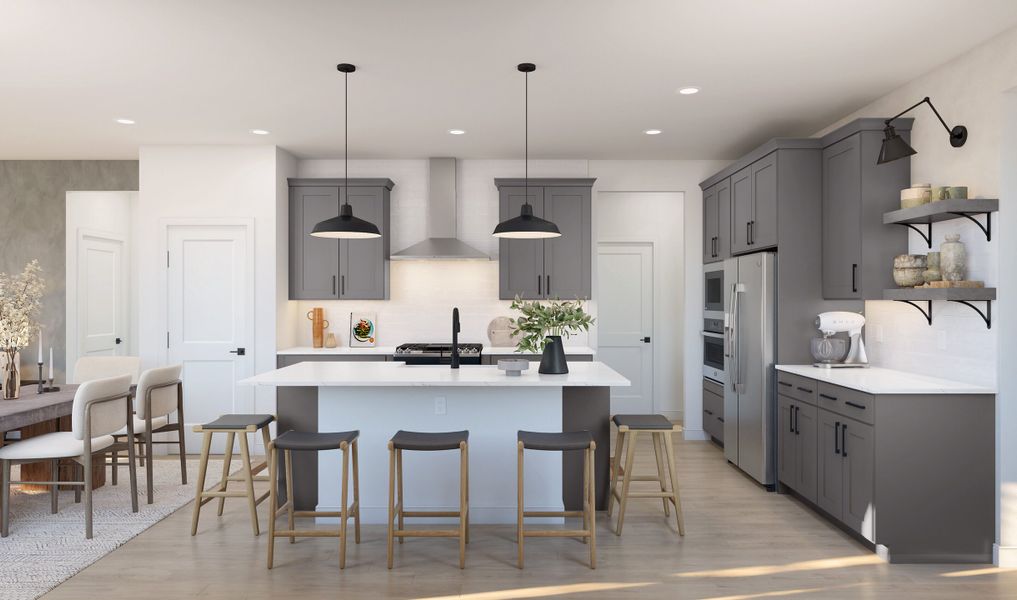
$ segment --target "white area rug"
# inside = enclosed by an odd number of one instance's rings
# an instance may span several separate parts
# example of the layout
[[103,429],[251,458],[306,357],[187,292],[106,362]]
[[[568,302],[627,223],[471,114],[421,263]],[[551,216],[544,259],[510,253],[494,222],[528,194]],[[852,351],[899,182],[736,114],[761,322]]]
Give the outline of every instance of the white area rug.
[[[126,467],[120,467],[118,486],[112,486],[107,471],[107,484],[93,492],[94,514],[92,540],[85,540],[83,503],[74,504],[74,491],[60,491],[59,513],[50,515],[50,501],[48,492],[25,493],[12,486],[10,536],[0,539],[0,598],[7,600],[33,599],[40,596],[166,517],[194,498],[198,460],[188,460],[188,485],[180,485],[180,469],[178,460],[155,460],[154,467],[155,502],[147,505],[144,467],[138,469],[139,513],[131,513],[129,478]],[[223,462],[209,460],[207,486],[218,479]],[[16,468],[12,470],[12,479],[17,479]]]

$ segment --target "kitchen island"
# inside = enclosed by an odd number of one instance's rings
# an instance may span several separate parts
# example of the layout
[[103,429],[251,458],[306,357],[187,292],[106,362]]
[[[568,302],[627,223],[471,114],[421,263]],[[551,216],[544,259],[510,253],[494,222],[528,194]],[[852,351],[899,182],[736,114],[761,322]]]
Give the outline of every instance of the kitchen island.
[[[535,365],[519,377],[509,377],[492,365],[465,365],[456,371],[446,366],[413,366],[395,362],[302,362],[243,380],[245,384],[312,389],[317,394],[316,415],[306,415],[306,405],[299,405],[300,415],[289,414],[292,409],[281,394],[276,411],[283,430],[324,431],[359,430],[361,510],[364,523],[384,523],[387,516],[388,440],[398,430],[437,431],[470,430],[471,521],[477,523],[515,523],[516,430],[540,431],[591,430],[597,443],[596,468],[598,509],[606,506],[608,477],[610,388],[629,386],[630,382],[602,362],[570,363],[570,373],[562,375],[538,375]],[[572,510],[580,507],[582,453],[527,452],[525,489],[527,506],[539,511]],[[408,453],[404,473],[407,504],[422,509],[451,510],[458,502],[458,453],[442,452],[430,454]],[[315,468],[308,468],[312,453],[294,455],[294,499],[298,509],[337,510],[339,494],[339,454],[322,452]]]

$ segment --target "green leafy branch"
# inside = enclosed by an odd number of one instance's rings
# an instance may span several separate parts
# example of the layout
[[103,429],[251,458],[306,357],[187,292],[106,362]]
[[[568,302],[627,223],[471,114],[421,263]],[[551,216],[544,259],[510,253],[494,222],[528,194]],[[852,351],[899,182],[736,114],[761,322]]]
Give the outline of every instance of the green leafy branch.
[[519,339],[516,346],[520,352],[533,353],[541,353],[546,345],[548,336],[562,336],[566,338],[581,331],[589,331],[589,327],[595,321],[584,309],[582,300],[566,301],[554,300],[543,303],[539,301],[523,301],[517,295],[509,308],[520,311],[521,316],[513,320],[511,337]]

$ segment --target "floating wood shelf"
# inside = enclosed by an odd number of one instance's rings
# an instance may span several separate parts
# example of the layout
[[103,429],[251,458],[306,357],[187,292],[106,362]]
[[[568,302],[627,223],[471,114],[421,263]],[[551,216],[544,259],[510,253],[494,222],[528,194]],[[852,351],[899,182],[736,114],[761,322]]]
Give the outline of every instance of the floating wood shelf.
[[[884,213],[883,224],[895,224],[907,227],[919,233],[926,242],[929,248],[932,249],[932,223],[959,218],[966,218],[978,225],[985,235],[987,241],[991,241],[991,213],[998,211],[999,199],[955,199],[932,202],[917,207],[897,210]],[[985,225],[974,217],[978,215],[985,215]],[[919,229],[918,225],[926,225],[926,230]]]
[[[962,304],[976,311],[985,323],[987,328],[991,328],[991,319],[992,315],[991,306],[992,301],[996,299],[996,288],[899,288],[884,290],[883,296],[884,300],[892,300],[905,303],[913,306],[923,314],[930,326],[933,320],[932,301],[948,301]],[[970,302],[985,302],[985,311],[981,310]],[[925,308],[919,305],[919,301],[925,303]]]

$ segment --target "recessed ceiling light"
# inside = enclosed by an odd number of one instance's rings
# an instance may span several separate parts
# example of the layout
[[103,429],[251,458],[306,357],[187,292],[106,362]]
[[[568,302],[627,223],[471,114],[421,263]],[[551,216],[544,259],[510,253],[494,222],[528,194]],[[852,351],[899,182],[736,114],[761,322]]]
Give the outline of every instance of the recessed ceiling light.
[[466,131],[461,129],[450,129],[449,128],[448,133],[452,135],[462,135],[466,133]]
[[662,133],[662,131],[658,129],[648,129],[643,132],[647,135],[657,135],[661,133]]
[[114,122],[124,125],[131,125],[135,124],[135,121],[131,119],[123,118],[117,118]]
[[692,95],[697,93],[701,90],[697,87],[689,86],[687,87],[683,87],[678,89],[678,93],[682,95]]
[[262,129],[252,129],[251,128],[250,133],[257,135],[267,135],[270,133],[268,130]]

